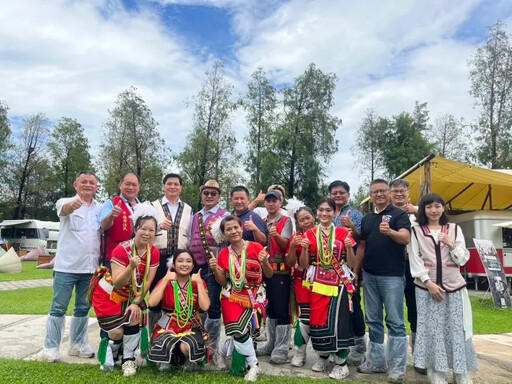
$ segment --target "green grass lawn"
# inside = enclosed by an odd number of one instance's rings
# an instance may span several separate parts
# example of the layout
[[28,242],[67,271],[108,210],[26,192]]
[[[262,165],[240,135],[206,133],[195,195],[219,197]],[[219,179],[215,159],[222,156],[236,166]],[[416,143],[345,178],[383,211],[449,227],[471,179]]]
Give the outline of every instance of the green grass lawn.
[[[0,359],[0,380],[4,383],[50,383],[54,384],[61,383],[106,383],[110,384],[121,383],[166,383],[176,382],[180,383],[217,384],[244,383],[243,377],[232,377],[225,373],[213,372],[160,372],[154,367],[146,367],[141,369],[135,377],[126,378],[122,376],[120,368],[113,372],[101,372],[96,365],[82,364],[72,364],[56,363],[52,364],[41,362]],[[332,379],[320,379],[302,378],[294,376],[287,377],[267,376],[259,376],[257,383],[265,384],[305,384],[309,383],[322,384],[333,383]],[[356,384],[361,382],[354,382],[342,381],[348,384]]]
[[0,273],[0,282],[11,281],[27,280],[38,279],[45,279],[53,277],[53,270],[49,269],[36,269],[37,261],[26,261],[22,263],[22,273]]

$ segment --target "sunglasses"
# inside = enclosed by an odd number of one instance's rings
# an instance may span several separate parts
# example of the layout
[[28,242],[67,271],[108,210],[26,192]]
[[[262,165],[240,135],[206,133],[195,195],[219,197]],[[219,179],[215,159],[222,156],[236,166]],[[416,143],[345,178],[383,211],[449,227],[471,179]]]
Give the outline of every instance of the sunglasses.
[[219,194],[215,191],[203,191],[202,194],[203,196],[208,197],[215,197]]

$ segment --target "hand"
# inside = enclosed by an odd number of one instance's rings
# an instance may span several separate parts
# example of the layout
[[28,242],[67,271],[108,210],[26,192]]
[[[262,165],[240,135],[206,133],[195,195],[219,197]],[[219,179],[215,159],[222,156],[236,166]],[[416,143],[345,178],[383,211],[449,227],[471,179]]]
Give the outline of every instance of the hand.
[[292,237],[290,247],[290,249],[292,249],[300,245],[302,238],[302,236],[297,234],[294,234]]
[[165,276],[166,281],[170,282],[171,281],[176,280],[176,273],[170,270],[168,270]]
[[271,237],[277,237],[279,234],[275,226],[273,226],[269,228],[268,232]]
[[80,193],[79,197],[72,202],[71,205],[72,210],[74,211],[80,208],[83,204],[84,202],[82,193],[81,195]]
[[351,239],[347,236],[344,241],[345,245],[347,248],[348,249],[354,248],[353,247],[353,245]]
[[217,260],[215,257],[213,257],[209,259],[209,264],[210,268],[214,271],[218,269],[218,265]]
[[445,290],[440,287],[436,284],[429,280],[426,284],[427,287],[429,292],[434,300],[434,301],[439,302],[445,301],[444,300],[444,296]]
[[354,273],[354,277],[352,281],[352,283],[356,288],[359,282],[359,277],[357,273]]
[[256,231],[258,229],[256,225],[254,224],[253,219],[251,214],[249,220],[244,222],[244,228],[252,232]]
[[160,228],[167,231],[168,230],[172,227],[172,223],[170,219],[171,219],[171,215],[169,214],[162,222],[160,225]]
[[263,250],[259,252],[258,257],[258,261],[259,259],[260,264],[262,264],[268,260],[270,256],[265,247]]
[[260,190],[256,199],[257,202],[260,203],[264,202],[265,198],[265,193],[262,192],[262,190]]
[[129,263],[129,267],[131,267],[133,269],[137,268],[141,263],[141,258],[139,256],[135,256],[135,257],[130,258]]
[[341,218],[341,224],[346,228],[352,228],[354,225],[350,217],[351,210],[350,209],[346,212],[348,213],[342,217]]
[[300,243],[300,244],[302,248],[306,248],[306,250],[309,246],[309,242],[310,243],[308,238],[307,237],[303,237]]
[[379,227],[379,230],[381,234],[385,235],[389,235],[391,231],[389,224],[386,220],[386,219],[383,215],[382,221]]
[[451,249],[454,249],[455,247],[455,246],[449,237],[449,235],[443,232],[440,232],[437,238],[439,243],[441,243],[445,245]]
[[201,274],[201,269],[203,268],[200,268],[197,273],[193,274],[192,274],[191,278],[192,282],[195,282],[197,284],[201,284],[203,280],[202,281]]
[[419,209],[412,204],[410,199],[408,199],[408,201],[406,205],[405,205],[403,209],[404,209],[406,213],[411,214],[416,214],[418,210]]
[[111,214],[114,219],[118,217],[122,212],[121,205],[121,199],[113,208],[111,212]]
[[140,308],[138,305],[134,304],[130,304],[127,308],[125,312],[125,314],[129,312],[130,310],[131,314],[130,319],[130,324],[134,325],[140,323]]

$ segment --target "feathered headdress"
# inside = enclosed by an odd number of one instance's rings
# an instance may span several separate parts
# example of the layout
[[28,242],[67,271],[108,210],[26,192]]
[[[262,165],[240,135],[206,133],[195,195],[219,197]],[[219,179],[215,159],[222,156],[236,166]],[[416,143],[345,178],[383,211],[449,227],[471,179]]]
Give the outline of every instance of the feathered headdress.
[[287,204],[284,208],[287,212],[289,217],[294,218],[295,213],[302,207],[306,205],[301,201],[294,197],[291,198],[287,200]]
[[153,205],[150,202],[146,201],[147,202],[140,203],[135,206],[134,212],[131,217],[133,225],[134,224],[135,224],[140,217],[150,217],[155,219],[156,221],[157,217],[157,212]]

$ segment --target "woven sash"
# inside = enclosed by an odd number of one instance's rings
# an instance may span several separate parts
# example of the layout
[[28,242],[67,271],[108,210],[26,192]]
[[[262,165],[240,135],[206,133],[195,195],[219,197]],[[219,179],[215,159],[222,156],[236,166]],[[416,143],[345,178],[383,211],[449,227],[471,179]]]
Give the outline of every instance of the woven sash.
[[171,228],[167,232],[167,255],[169,256],[174,255],[175,250],[177,249],[178,243],[179,228],[182,215],[184,208],[184,203],[180,201],[178,205],[178,209],[176,215],[174,219],[171,217],[170,212],[168,205],[161,202],[161,206],[167,219],[169,216],[172,223]]

